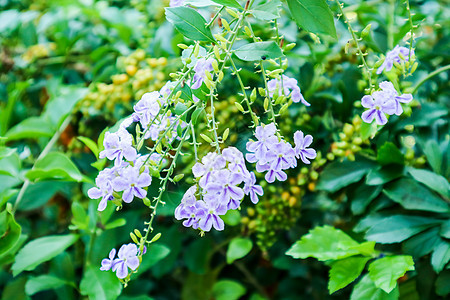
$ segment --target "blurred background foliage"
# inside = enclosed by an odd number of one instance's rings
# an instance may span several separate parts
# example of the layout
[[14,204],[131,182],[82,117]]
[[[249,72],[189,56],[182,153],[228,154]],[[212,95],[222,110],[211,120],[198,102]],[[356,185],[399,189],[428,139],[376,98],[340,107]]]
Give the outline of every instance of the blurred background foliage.
[[[116,215],[111,205],[102,213],[96,212],[97,204],[85,195],[101,165],[80,136],[97,141],[105,127],[112,126],[131,112],[133,104],[146,92],[160,89],[181,65],[179,42],[189,43],[165,21],[164,8],[170,3],[156,0],[106,1],[43,0],[33,1],[0,0],[0,132],[2,146],[0,150],[0,232],[15,238],[7,252],[0,252],[0,288],[3,299],[77,299],[83,295],[95,299],[224,299],[348,299],[352,288],[347,287],[330,296],[327,291],[328,267],[314,259],[295,260],[284,254],[293,243],[315,226],[327,224],[343,230],[359,241],[375,240],[379,250],[389,253],[413,255],[417,269],[399,280],[400,299],[443,299],[450,291],[450,224],[448,184],[450,173],[449,126],[449,72],[443,72],[420,84],[427,75],[450,62],[450,9],[447,1],[411,1],[414,24],[418,25],[414,45],[419,66],[414,75],[401,79],[402,89],[415,89],[413,102],[400,117],[394,116],[372,139],[370,127],[362,123],[360,102],[366,83],[361,71],[355,47],[345,48],[351,36],[342,20],[336,21],[338,40],[315,36],[298,28],[285,8],[279,20],[280,31],[286,42],[298,44],[288,54],[287,74],[297,79],[310,108],[294,104],[280,119],[281,132],[288,136],[298,128],[314,136],[314,148],[319,150],[318,157],[309,165],[291,170],[287,181],[263,186],[265,194],[258,205],[244,205],[240,213],[233,211],[226,215],[227,231],[209,233],[201,239],[194,230],[184,228],[172,215],[188,185],[171,186],[164,196],[166,204],[158,215],[157,226],[162,238],[149,249],[139,273],[124,290],[112,274],[97,271],[107,250],[129,241],[129,232],[142,226],[149,213],[137,200]],[[344,9],[354,29],[360,31],[370,23],[373,29],[362,43],[371,65],[397,44],[401,44],[410,29],[403,1],[370,1],[346,0]],[[225,77],[216,108],[217,120],[231,129],[228,143],[243,150],[252,133],[248,128],[250,121],[239,113],[233,103],[239,98],[235,78]],[[65,234],[67,240],[60,251],[22,268],[14,263],[17,252],[28,242],[41,237]],[[32,165],[53,139],[51,155],[64,155],[64,164],[53,167]],[[251,63],[241,62],[242,74],[250,86],[260,86],[261,82]],[[272,33],[268,24],[254,20],[255,35],[270,37]],[[14,215],[5,207],[17,199],[22,184],[29,184]],[[186,156],[179,171],[188,173],[193,164],[192,156]],[[246,250],[244,258],[233,252],[233,243]],[[198,150],[205,154],[209,146],[205,145]],[[405,238],[396,241],[398,233],[398,229]],[[337,11],[334,1],[329,3],[333,11]],[[201,12],[207,16],[212,12],[205,9]],[[149,190],[157,191],[157,182]]]

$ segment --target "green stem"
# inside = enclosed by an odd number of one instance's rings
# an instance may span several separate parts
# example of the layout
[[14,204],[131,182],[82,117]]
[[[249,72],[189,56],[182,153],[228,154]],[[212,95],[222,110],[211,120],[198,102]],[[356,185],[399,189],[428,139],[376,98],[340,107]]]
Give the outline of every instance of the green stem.
[[216,150],[219,155],[220,153],[220,147],[218,139],[217,128],[215,120],[215,116],[214,97],[214,91],[212,88],[210,91],[211,110],[211,114],[212,128],[214,135]]
[[222,6],[219,10],[214,16],[211,20],[206,26],[208,28],[212,25],[222,11],[225,7],[226,6]]
[[446,65],[430,73],[424,78],[417,83],[413,90],[412,94],[415,94],[420,86],[425,82],[431,78],[437,75],[442,72],[449,70],[450,70],[450,65]]
[[198,161],[198,159],[197,144],[196,139],[195,132],[193,123],[191,121],[191,124],[190,124],[192,136],[194,149],[195,161]]
[[389,49],[393,49],[394,45],[394,25],[395,5],[395,0],[389,0],[389,9],[388,22],[387,39],[388,47]]
[[176,161],[181,151],[181,147],[186,139],[190,129],[186,129],[184,133],[176,150],[175,155],[167,172],[165,177],[161,181],[162,183],[159,189],[159,194],[155,199],[156,203],[154,204],[150,219],[148,223],[146,223],[147,227],[145,231],[146,232],[141,242],[140,247],[142,252],[143,247],[147,241],[149,233],[153,231],[152,223],[156,215],[158,205],[161,203],[162,196],[166,188],[167,183],[170,177],[171,176],[176,165]]
[[[36,162],[45,157],[50,151],[58,140],[61,134],[69,124],[71,120],[71,115],[68,115],[59,128],[52,137],[38,157],[35,162],[31,170],[33,170],[36,164]],[[16,200],[14,204],[13,211],[14,213],[17,209],[19,204],[23,198],[24,195],[31,182],[30,181],[29,179],[26,179],[23,185],[20,190]]]
[[346,16],[343,9],[343,5],[338,1],[340,0],[335,0],[338,6],[340,13],[343,17],[344,21],[347,25],[348,29],[352,36],[352,38],[356,46],[364,68],[368,78],[369,82],[369,89],[370,91],[373,87],[372,81],[371,70],[366,61],[364,57],[364,55],[358,42],[358,38],[356,36],[354,31],[351,26],[349,21]]
[[405,0],[407,10],[408,14],[408,18],[410,27],[410,36],[409,49],[408,62],[411,62],[411,56],[413,41],[413,31],[414,27],[411,13],[409,0]]

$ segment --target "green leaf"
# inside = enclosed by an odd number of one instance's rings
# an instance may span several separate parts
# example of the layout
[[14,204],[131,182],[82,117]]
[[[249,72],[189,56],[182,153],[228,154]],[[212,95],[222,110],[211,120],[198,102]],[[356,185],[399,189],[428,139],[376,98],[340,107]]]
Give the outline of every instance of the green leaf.
[[298,25],[300,27],[315,34],[324,34],[332,37],[337,38],[333,15],[332,14],[325,0],[287,0],[288,6],[292,16]]
[[354,215],[358,215],[362,214],[373,199],[374,199],[380,194],[382,190],[382,186],[369,186],[364,184],[360,184],[351,194],[352,195],[351,199],[351,209]]
[[42,276],[33,277],[29,278],[25,286],[25,288],[26,294],[30,296],[42,291],[59,288],[60,287],[67,284],[71,284],[66,281],[54,276],[48,275],[40,275]]
[[184,113],[187,109],[187,106],[184,104],[180,102],[176,104],[174,111],[176,115],[180,115]]
[[244,8],[235,0],[211,0],[214,2],[221,5],[228,7],[232,7],[237,8],[242,10]]
[[36,239],[26,244],[19,252],[16,257],[15,263],[12,266],[13,275],[16,276],[24,270],[30,271],[40,264],[51,259],[62,252],[78,240],[79,236],[75,234],[69,234],[67,235],[59,235],[47,236]]
[[449,285],[450,279],[450,270],[446,270],[442,272],[441,272],[437,278],[435,283],[436,289],[436,293],[441,296],[445,296],[449,294],[450,294],[450,283]]
[[386,166],[380,168],[371,170],[368,174],[366,178],[366,184],[369,185],[382,185],[393,180],[398,178],[402,176],[404,172],[403,173],[403,168],[400,168],[396,166]]
[[278,0],[274,0],[261,4],[260,4],[254,7],[250,12],[255,18],[261,20],[265,21],[269,21],[280,17],[279,10],[280,5],[281,7],[281,2]]
[[440,235],[445,238],[450,239],[450,219],[448,220],[442,224],[440,232]]
[[51,137],[57,129],[53,126],[50,121],[41,117],[31,117],[26,119],[13,127],[5,134],[9,141],[22,139],[27,138],[31,138],[35,139],[41,137]]
[[213,291],[214,299],[219,300],[237,300],[241,298],[242,296],[246,294],[246,290],[244,286],[237,282],[232,280],[222,279],[214,284],[213,289]]
[[157,244],[150,244],[148,247],[146,254],[142,257],[142,262],[139,268],[139,272],[142,274],[143,273],[157,263],[168,256],[171,251],[172,250],[163,245]]
[[335,192],[353,183],[357,182],[373,168],[373,164],[369,162],[363,161],[342,161],[344,162],[335,161],[327,166],[323,171],[316,188],[319,190],[323,190],[329,192]]
[[285,254],[297,259],[299,258],[303,259],[309,257],[313,257],[321,261],[332,260],[343,258],[359,254],[359,251],[354,248],[359,246],[359,244],[342,231],[329,226],[325,226],[321,227],[317,227],[313,229],[306,235],[305,235],[290,248]]
[[198,239],[192,242],[186,249],[185,254],[183,259],[187,266],[190,271],[197,274],[205,274],[209,270],[210,258],[211,260],[210,250],[212,246],[212,241],[208,238],[201,238],[203,239]]
[[403,155],[397,147],[391,142],[387,142],[379,148],[377,155],[377,160],[381,165],[396,164],[404,164],[404,157]]
[[450,259],[450,244],[448,241],[442,240],[440,242],[435,248],[431,256],[431,263],[436,273],[437,273],[441,272]]
[[250,252],[253,246],[253,244],[251,240],[247,238],[235,238],[230,242],[226,255],[227,263],[230,264],[234,262],[234,261],[244,257]]
[[204,114],[204,108],[202,107],[200,107],[196,109],[192,114],[191,119],[193,124],[195,125],[197,122],[199,117],[203,112]]
[[236,210],[228,210],[226,214],[222,216],[221,217],[225,223],[226,224],[230,226],[235,226],[239,224],[240,224],[241,218],[241,214]]
[[434,227],[424,232],[419,234],[418,234],[407,240],[403,244],[403,250],[406,254],[410,254],[415,258],[419,258],[432,252],[441,240],[439,236],[439,227]]
[[72,223],[77,226],[77,228],[86,230],[88,228],[89,222],[89,218],[85,210],[82,205],[78,202],[73,202],[71,206],[72,215],[73,215]]
[[384,219],[375,223],[366,233],[366,239],[375,241],[379,243],[388,244],[401,242],[414,235],[440,223],[440,221],[435,219],[415,216],[396,215]]
[[397,285],[397,279],[401,277],[408,271],[414,270],[414,262],[411,256],[401,255],[396,256],[389,256],[378,259],[373,262],[369,265],[368,271],[369,276],[378,288],[380,288],[386,292],[386,293],[390,293]]
[[441,174],[442,168],[443,156],[440,150],[438,143],[434,140],[428,140],[423,150],[428,162],[432,168],[435,173]]
[[269,59],[274,59],[279,57],[283,55],[283,54],[279,46],[273,41],[266,42],[261,42],[249,43],[233,51],[239,59],[246,61],[253,61]]
[[365,275],[355,286],[351,295],[350,300],[396,300],[399,298],[399,292],[397,286],[389,293],[387,293],[381,289],[377,288],[374,283],[369,277],[368,275]]
[[113,221],[108,223],[105,225],[105,229],[108,230],[112,229],[126,225],[126,219],[122,218],[118,218]]
[[371,124],[364,122],[361,125],[360,133],[361,135],[362,140],[365,140],[369,138],[373,138],[375,135],[377,131],[377,126],[376,122],[370,123]]
[[97,159],[99,154],[99,150],[97,144],[97,143],[90,139],[86,137],[80,136],[78,136],[77,139],[84,143],[92,152],[95,156]]
[[442,176],[430,171],[422,169],[409,168],[408,171],[415,180],[416,180],[444,196],[449,198],[450,186],[448,181]]
[[405,207],[403,208],[414,210],[420,210],[436,212],[449,212],[449,205],[443,200],[437,196],[425,187],[413,180],[408,178],[402,178],[388,185],[387,185],[383,191],[389,198]]
[[21,227],[15,220],[14,216],[12,212],[12,207],[9,203],[5,210],[0,213],[0,255],[6,253],[14,247],[19,240],[21,233]]
[[206,27],[206,21],[198,12],[191,8],[181,6],[177,7],[173,7],[165,8],[166,12],[166,17],[169,22],[173,24],[178,31],[187,38],[197,41],[213,42],[215,41],[211,33],[210,29]]
[[90,300],[103,300],[116,299],[120,294],[122,289],[122,285],[116,276],[114,272],[107,272],[101,271],[97,265],[88,265],[85,270],[83,277],[80,284],[80,291],[81,295],[88,296]]
[[58,152],[51,152],[41,159],[36,162],[33,169],[27,172],[26,177],[32,181],[53,179],[57,179],[67,181],[75,181],[79,182],[83,180],[82,175],[76,166],[65,154]]
[[329,272],[329,277],[330,277],[328,285],[329,293],[331,294],[340,289],[345,287],[359,277],[365,266],[370,257],[350,257],[342,260],[339,260],[331,264],[331,268]]

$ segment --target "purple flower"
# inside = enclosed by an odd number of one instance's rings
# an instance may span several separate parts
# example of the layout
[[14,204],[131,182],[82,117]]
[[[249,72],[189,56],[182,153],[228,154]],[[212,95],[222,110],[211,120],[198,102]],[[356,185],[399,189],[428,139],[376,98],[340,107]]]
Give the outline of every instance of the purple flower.
[[240,205],[240,201],[244,196],[243,189],[237,186],[243,181],[243,176],[238,173],[233,173],[226,169],[215,172],[216,173],[213,181],[207,184],[205,190],[207,191],[207,195],[208,199],[216,198],[220,204],[227,205],[227,209],[237,209]]
[[199,89],[202,84],[206,76],[205,73],[213,70],[212,63],[215,60],[212,58],[206,59],[204,58],[200,58],[196,63],[194,67],[195,74],[194,75],[191,88],[194,89]]
[[108,199],[109,200],[115,199],[112,194],[113,190],[111,182],[109,169],[105,169],[99,173],[96,179],[96,183],[97,187],[93,187],[88,190],[88,195],[91,199],[95,199],[102,198],[98,206],[98,211],[102,211],[106,208]]
[[201,177],[200,182],[199,181],[201,187],[205,187],[209,183],[211,179],[212,172],[218,170],[223,169],[226,165],[226,160],[222,156],[217,154],[218,153],[210,152],[206,156],[202,158],[202,163],[198,162],[193,166],[192,171],[196,178]]
[[250,176],[249,175],[249,173],[246,167],[244,157],[241,151],[234,147],[228,147],[222,151],[222,155],[228,163],[228,168],[231,172],[238,173],[242,173],[244,177]]
[[125,244],[120,247],[118,254],[118,259],[115,259],[112,266],[112,271],[116,272],[116,276],[121,279],[127,277],[128,273],[128,267],[132,270],[136,270],[140,264],[138,256],[138,250],[136,244],[130,243],[129,244]]
[[251,141],[247,143],[246,147],[249,152],[255,152],[253,153],[247,153],[246,158],[250,163],[254,163],[258,161],[262,164],[266,164],[266,155],[273,144],[278,142],[278,138],[275,136],[276,130],[276,126],[272,123],[264,126],[262,125],[256,127],[255,136],[257,139],[257,141]]
[[300,157],[302,161],[306,164],[310,164],[310,161],[307,159],[314,159],[316,156],[316,152],[315,150],[311,148],[306,148],[312,144],[313,138],[311,135],[306,135],[305,137],[302,131],[297,131],[294,133],[295,151],[296,157],[298,158]]
[[199,222],[201,219],[206,217],[207,212],[206,208],[206,204],[203,200],[198,200],[192,205],[180,204],[175,211],[175,216],[177,220],[185,219],[182,224],[186,227],[192,227],[196,230],[199,226]]
[[250,195],[250,200],[251,198],[252,203],[256,204],[259,200],[257,195],[262,196],[263,194],[263,190],[261,186],[255,184],[256,182],[256,178],[255,174],[251,171],[249,179],[245,182],[244,191],[246,195]]
[[156,91],[149,93],[145,93],[139,101],[134,105],[133,110],[134,108],[133,119],[135,122],[139,121],[143,127],[143,128],[147,128],[149,123],[153,122],[152,121],[158,113],[161,107],[160,102],[159,104],[160,93]]
[[[385,59],[383,63],[377,70],[377,74],[381,74],[384,70],[389,71],[392,69],[394,62],[400,63],[401,61],[400,54],[402,55],[405,61],[408,61],[409,57],[409,49],[405,47],[401,47],[397,45],[394,49],[388,52],[387,53]],[[412,51],[411,56],[415,53]]]
[[395,107],[396,105],[395,114],[397,115],[401,115],[403,111],[402,107],[400,103],[409,103],[413,98],[411,94],[403,94],[399,95],[398,93],[391,82],[387,81],[384,81],[379,84],[379,86],[385,94],[389,96],[389,98],[395,101]]
[[273,144],[269,152],[267,153],[266,158],[269,163],[269,168],[273,170],[280,170],[284,169],[293,168],[297,165],[295,157],[295,152],[291,145],[283,140],[281,142]]
[[136,158],[137,154],[136,150],[132,145],[132,136],[124,128],[120,128],[117,132],[114,133],[106,132],[103,144],[105,148],[104,150],[100,152],[99,157],[102,158],[106,157],[110,160],[114,160],[116,166],[121,164],[123,156],[126,160],[132,161]]
[[387,124],[387,119],[384,113],[391,115],[396,112],[396,104],[394,100],[390,100],[390,98],[388,94],[382,91],[377,91],[372,94],[372,96],[366,95],[362,98],[361,102],[362,106],[370,109],[362,113],[362,120],[367,123],[371,123],[375,117],[377,124],[382,125]]
[[101,263],[102,266],[101,266],[100,270],[105,271],[107,271],[111,269],[114,265],[114,260],[116,253],[116,249],[113,248],[110,252],[109,255],[109,259],[103,259]]
[[224,230],[224,224],[223,220],[218,215],[224,215],[227,210],[226,205],[223,205],[215,201],[206,201],[205,204],[206,216],[201,219],[198,224],[200,229],[206,232],[210,231],[212,227],[219,231]]
[[122,200],[127,203],[131,203],[134,197],[135,196],[142,199],[147,195],[147,191],[142,188],[147,187],[151,184],[151,178],[147,170],[140,174],[139,168],[135,167],[129,166],[123,172],[120,177],[118,177],[113,180],[113,186],[114,190],[119,191],[123,191]]
[[282,79],[273,79],[268,82],[269,96],[273,97],[275,91],[278,87],[278,92],[280,96],[284,94],[287,97],[291,96],[292,101],[295,103],[301,102],[308,107],[311,104],[306,101],[301,93],[300,88],[296,79],[288,77],[289,76],[282,75]]
[[176,7],[184,5],[184,0],[170,0],[170,7]]

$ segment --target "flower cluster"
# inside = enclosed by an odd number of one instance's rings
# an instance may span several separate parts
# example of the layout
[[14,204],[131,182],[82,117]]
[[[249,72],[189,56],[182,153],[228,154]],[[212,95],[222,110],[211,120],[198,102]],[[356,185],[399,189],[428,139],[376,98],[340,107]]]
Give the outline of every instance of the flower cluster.
[[179,220],[185,219],[182,224],[187,227],[192,227],[207,232],[213,227],[217,230],[224,230],[224,223],[220,216],[225,214],[229,209],[239,209],[241,201],[245,195],[250,195],[251,200],[255,205],[258,201],[258,196],[263,195],[263,190],[256,182],[255,174],[247,170],[243,154],[236,148],[232,147],[228,147],[219,154],[212,152],[203,157],[202,161],[195,164],[192,170],[197,182],[196,184],[188,189],[184,195],[180,204],[175,211],[175,217]]
[[265,178],[267,182],[271,183],[276,180],[283,181],[287,180],[287,175],[284,170],[297,167],[297,159],[300,158],[306,164],[310,163],[309,159],[314,159],[316,156],[316,151],[311,148],[306,148],[311,144],[313,139],[311,135],[304,136],[302,131],[295,132],[294,137],[295,147],[280,137],[276,137],[276,125],[272,124],[257,126],[255,134],[257,141],[249,141],[246,146],[249,153],[246,154],[246,159],[251,163],[256,163],[256,170],[261,173],[267,171]]
[[107,201],[116,199],[115,195],[126,203],[132,202],[135,196],[141,199],[146,197],[147,193],[146,189],[151,183],[152,179],[149,174],[149,170],[147,166],[143,166],[145,161],[149,161],[157,166],[162,162],[162,157],[158,154],[155,153],[150,156],[146,155],[137,156],[133,161],[125,162],[124,160],[120,165],[116,165],[111,168],[106,168],[99,173],[95,181],[97,186],[88,190],[88,196],[92,199],[101,199],[97,209],[102,212],[107,206]]
[[403,111],[400,103],[409,103],[412,99],[412,94],[399,94],[394,87],[392,83],[387,81],[384,81],[379,84],[381,90],[373,92],[372,95],[366,95],[362,98],[361,103],[363,107],[368,108],[362,115],[362,120],[367,123],[372,123],[373,119],[375,119],[378,125],[383,125],[387,123],[387,118],[385,114],[391,115],[395,114],[400,116]]
[[[179,120],[174,116],[170,114],[160,115],[160,110],[168,105],[167,97],[169,96],[172,90],[172,84],[170,81],[159,91],[144,94],[141,99],[133,106],[134,112],[131,117],[132,122],[139,122],[143,128],[145,140],[149,138],[155,142],[163,131],[164,132],[169,126],[174,125],[173,128],[180,124],[183,129],[186,125],[183,121]],[[176,132],[172,131],[171,139],[176,138]],[[128,122],[125,126],[131,125]],[[178,124],[173,124],[174,122],[178,122]]]
[[311,104],[306,101],[301,93],[300,87],[299,87],[296,79],[283,75],[278,79],[274,79],[270,80],[267,84],[269,92],[269,96],[272,97],[277,90],[280,96],[284,94],[287,98],[290,96],[293,102],[296,103],[300,102],[307,106]]
[[196,89],[200,88],[206,77],[206,72],[210,72],[214,69],[213,68],[212,64],[214,60],[213,58],[204,59],[206,58],[202,58],[198,59],[194,67],[194,71],[195,73],[193,77],[191,89]]
[[[409,49],[405,47],[397,45],[394,49],[388,52],[387,53],[383,63],[382,64],[377,70],[376,74],[381,74],[384,70],[389,71],[391,70],[395,62],[400,64],[401,60],[403,60],[408,61],[410,53]],[[411,55],[413,55],[415,51],[411,50]]]
[[[102,260],[100,270],[105,271],[111,270],[116,273],[116,275],[119,279],[123,279],[127,277],[130,269],[134,271],[139,267],[140,263],[139,257],[140,253],[136,244],[132,243],[121,245],[116,259],[116,249],[112,249],[109,254],[108,258]],[[145,254],[146,250],[145,245],[142,254]]]

